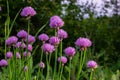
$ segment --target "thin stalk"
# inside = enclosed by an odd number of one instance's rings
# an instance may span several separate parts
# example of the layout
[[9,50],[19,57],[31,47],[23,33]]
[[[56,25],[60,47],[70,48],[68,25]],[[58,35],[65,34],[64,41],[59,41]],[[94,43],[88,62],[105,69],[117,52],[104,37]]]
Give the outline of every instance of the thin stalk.
[[26,45],[27,45],[26,51],[27,53],[27,57],[28,55],[28,38],[30,31],[30,19],[28,19],[28,25],[27,32],[28,32]]
[[[28,19],[28,25],[27,32],[28,32],[26,46],[27,44],[26,51],[27,56],[29,56],[28,51],[28,38],[30,31],[30,19]],[[30,76],[29,74],[30,72],[30,68],[29,68],[27,72],[27,79],[29,80]],[[26,60],[28,60],[28,67],[30,67],[30,64],[29,62],[31,57],[30,58],[28,57],[26,57]],[[29,58],[29,60],[27,59]]]
[[11,68],[11,62],[12,61],[8,60],[9,64],[8,69],[9,67],[9,80],[12,80],[12,74],[11,71],[12,73]]
[[94,71],[91,71],[90,78],[89,80],[92,80],[93,72]]
[[[39,80],[39,74],[41,73],[40,70],[40,66],[37,73],[37,77]],[[42,49],[41,54],[40,63],[42,61],[43,51]]]
[[60,61],[59,64],[60,62],[58,72],[58,77],[60,75],[60,71],[62,64]]
[[41,63],[43,56],[43,49],[41,52],[41,56],[40,61]]
[[27,45],[26,51],[27,53],[27,57],[28,55],[28,38],[30,31],[30,18],[28,21],[28,25],[27,32],[28,32],[26,45]]
[[7,18],[6,22],[7,26],[7,35],[6,33],[7,37],[6,35],[7,38],[9,34],[9,26],[10,22],[9,9],[9,4],[8,0],[7,1]]
[[[6,28],[7,26],[5,24],[5,41],[6,39],[7,33],[6,32]],[[3,45],[5,45],[5,49],[4,54],[6,54],[6,43]],[[6,60],[6,57],[5,58]]]
[[49,74],[49,63],[48,58],[48,54],[46,54],[46,56],[47,68],[46,80],[48,80]]
[[37,73],[37,80],[39,80],[40,68],[40,66]]
[[8,0],[7,1],[7,13],[9,17],[9,4]]
[[51,56],[52,54],[50,52],[48,64],[49,66],[49,70],[48,68],[49,71],[49,75],[50,73],[51,65],[50,67],[51,60]]
[[42,76],[43,72],[43,70],[42,68],[40,74],[41,78],[39,79],[43,80]]
[[83,67],[85,61],[86,55],[86,49],[85,49],[83,58],[82,67]]
[[62,40],[60,43],[60,58],[62,55]]
[[63,72],[63,68],[64,66],[61,67],[60,79],[61,80],[62,72]]
[[54,67],[53,79],[55,79],[56,70],[57,62],[57,47],[55,51],[55,56]]
[[56,30],[57,31],[55,28],[55,36],[57,36]]
[[29,56],[30,59],[28,61],[29,70],[28,68],[29,78],[29,80],[31,79],[31,75],[33,62],[31,61],[33,61],[31,56]]
[[78,80],[80,78],[80,74],[82,71],[83,66],[85,61],[86,55],[86,50],[85,48],[84,52],[81,52],[82,54],[83,59],[82,57],[81,62],[80,72],[78,76]]
[[13,80],[15,76],[14,72],[15,74],[15,68],[14,64],[15,66],[14,56],[14,54],[12,60],[11,58],[12,62],[11,60],[12,63],[12,67],[10,68],[13,68],[12,73],[12,78]]
[[[55,79],[56,70],[57,60],[57,48],[56,46],[55,55],[54,67],[53,80]],[[55,28],[55,37],[56,35],[57,37],[57,33],[56,32],[57,32]]]
[[8,35],[9,36],[13,28],[13,26],[21,10],[21,8],[17,13],[12,23],[11,24],[10,29]]
[[[62,40],[60,43],[60,58],[62,55]],[[62,63],[60,62],[58,71],[58,75],[60,75],[60,71]]]
[[51,54],[50,52],[49,59],[49,65],[50,67],[51,58]]
[[29,77],[28,70],[25,72],[26,76],[26,80],[29,80]]
[[30,30],[30,18],[28,21],[28,29],[27,30],[29,36]]
[[14,75],[14,79],[17,79],[17,74],[16,67],[17,69],[16,65],[17,67],[16,62],[16,48],[13,47],[14,52],[13,55],[13,59],[14,65],[13,63],[14,69],[15,71],[13,77]]
[[71,74],[71,58],[69,58],[70,62],[69,60],[69,75],[68,80],[70,80]]
[[81,51],[80,59],[79,63],[80,61],[78,72],[77,79],[75,80],[79,80],[81,71],[82,69],[82,65],[83,55],[83,51]]
[[[10,23],[9,20],[11,19],[9,18],[9,3],[8,0],[6,2],[7,3],[7,18],[5,22],[5,41],[7,39],[7,32],[9,32],[9,24]],[[6,50],[7,50],[6,44],[5,44],[5,51],[4,52],[6,54]],[[6,59],[6,56],[5,59]],[[7,31],[8,30],[8,31]]]
[[47,20],[46,24],[45,24],[39,29],[35,35],[35,39],[36,38],[41,30],[43,30],[48,23],[48,22]]
[[21,63],[21,58],[19,60],[20,62],[19,63],[20,67],[19,65],[19,70],[18,77],[19,75],[19,74],[22,69],[21,65],[22,61]]

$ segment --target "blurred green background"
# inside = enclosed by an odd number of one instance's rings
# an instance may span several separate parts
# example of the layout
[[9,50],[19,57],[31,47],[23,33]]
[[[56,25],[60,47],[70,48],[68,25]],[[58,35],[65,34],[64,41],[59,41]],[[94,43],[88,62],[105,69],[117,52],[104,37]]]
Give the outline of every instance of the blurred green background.
[[[66,0],[69,1],[69,4],[65,4],[61,2],[65,0],[8,0],[9,2],[9,8],[10,22],[12,22],[16,14],[17,14],[19,10],[26,6],[31,6],[36,9],[37,15],[31,18],[31,21],[30,34],[35,35],[35,34],[39,28],[43,26],[48,21],[49,21],[50,17],[54,15],[57,15],[61,17],[65,23],[64,27],[62,28],[65,29],[68,33],[68,38],[64,40],[63,41],[64,48],[71,45],[71,46],[75,46],[74,42],[75,42],[77,38],[82,37],[88,37],[93,43],[92,47],[91,48],[91,53],[90,59],[94,59],[97,60],[98,64],[104,67],[111,67],[109,68],[113,71],[117,71],[115,70],[120,69],[120,16],[118,13],[118,11],[120,8],[117,4],[118,4],[117,0],[111,0],[111,1],[108,5],[108,2],[104,2],[105,4],[103,7],[104,14],[106,14],[106,8],[108,8],[110,9],[109,5],[114,5],[115,7],[114,11],[112,16],[109,17],[105,15],[96,17],[96,11],[94,10],[96,6],[96,5],[86,3],[85,5],[76,5],[76,0]],[[3,52],[4,46],[4,41],[5,43],[4,36],[4,31],[5,21],[7,17],[7,5],[6,0],[0,0],[0,5],[2,9],[0,12],[0,56],[3,57],[4,51]],[[27,30],[27,23],[24,18],[19,15],[16,20],[12,30],[12,33],[9,35],[16,35],[19,30],[23,29]],[[39,34],[44,32],[51,36],[54,35],[54,30],[49,27],[49,23],[47,25]],[[40,43],[36,37],[36,41],[35,45],[40,44]],[[84,18],[85,13],[89,15],[89,18]],[[38,53],[36,53],[36,56],[39,61]],[[39,62],[36,59],[35,63]],[[83,12],[81,9],[81,8],[84,10]]]

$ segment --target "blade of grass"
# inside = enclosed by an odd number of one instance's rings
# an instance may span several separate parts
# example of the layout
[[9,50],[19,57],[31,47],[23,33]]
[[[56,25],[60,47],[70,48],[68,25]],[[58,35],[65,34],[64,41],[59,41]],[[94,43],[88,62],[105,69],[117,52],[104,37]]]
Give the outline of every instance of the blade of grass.
[[12,30],[14,24],[21,10],[21,8],[17,13],[14,19],[11,24],[10,29],[8,35],[9,36]]
[[44,30],[42,29],[46,27],[45,26],[48,24],[48,20],[45,25],[44,25],[39,29],[35,35],[35,39],[36,38],[41,30]]

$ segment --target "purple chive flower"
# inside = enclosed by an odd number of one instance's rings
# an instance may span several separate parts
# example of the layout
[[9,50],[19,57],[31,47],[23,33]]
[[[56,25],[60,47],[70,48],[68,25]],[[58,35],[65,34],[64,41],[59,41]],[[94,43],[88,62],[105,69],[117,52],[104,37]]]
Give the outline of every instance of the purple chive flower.
[[76,45],[76,46],[84,48],[90,47],[92,44],[92,42],[87,38],[83,38],[81,37],[77,39],[75,43]]
[[3,67],[4,67],[8,65],[8,63],[5,59],[1,59],[3,60],[0,60],[0,66]]
[[23,55],[25,58],[27,56],[27,52],[24,52]]
[[41,46],[43,47],[41,47],[46,54],[51,53],[55,50],[53,45],[49,44],[50,43],[46,43]]
[[44,41],[43,42],[48,40],[49,38],[47,34],[42,33],[42,34],[39,35],[38,38],[40,41]]
[[12,58],[13,54],[13,53],[9,51],[9,52],[6,53],[6,57],[9,59]]
[[[34,43],[35,41],[35,37],[31,35],[29,35],[28,38],[28,44]],[[26,41],[27,43],[27,38]]]
[[26,39],[28,34],[25,30],[22,30],[18,32],[17,35],[19,38]]
[[52,16],[50,19],[50,27],[53,28],[58,29],[64,25],[64,21],[58,16]]
[[19,52],[16,52],[16,58],[19,59],[21,58],[21,56]]
[[21,14],[19,15],[26,17],[30,17],[36,15],[36,11],[34,10],[35,9],[29,6],[27,6],[23,8]]
[[60,56],[62,57],[58,57],[58,62],[61,62],[64,67],[65,62],[66,64],[67,62],[67,58],[64,56]]
[[24,71],[25,73],[28,69],[28,66],[24,66]]
[[67,47],[64,51],[66,55],[70,56],[68,57],[73,57],[74,56],[76,52],[74,47]]
[[26,51],[25,53],[24,51],[23,56],[26,57],[28,56],[26,55],[31,56],[31,54],[32,53],[28,52],[28,55]]
[[6,43],[6,45],[10,46],[8,47],[15,45],[17,43],[18,39],[16,36],[12,36],[10,37],[5,41]]
[[16,45],[17,48],[22,49],[26,48],[26,47],[25,43],[19,42],[17,42]]
[[60,43],[60,39],[58,37],[54,36],[50,38],[49,43],[55,46],[56,46]]
[[40,68],[44,69],[45,67],[45,66],[44,62],[41,61],[39,65],[40,67]]
[[57,33],[57,36],[61,39],[67,38],[68,36],[67,32],[62,29],[59,29]]
[[97,63],[95,61],[91,60],[87,62],[87,67],[90,68],[94,69],[98,67]]
[[32,52],[33,48],[31,44],[28,44],[28,51]]

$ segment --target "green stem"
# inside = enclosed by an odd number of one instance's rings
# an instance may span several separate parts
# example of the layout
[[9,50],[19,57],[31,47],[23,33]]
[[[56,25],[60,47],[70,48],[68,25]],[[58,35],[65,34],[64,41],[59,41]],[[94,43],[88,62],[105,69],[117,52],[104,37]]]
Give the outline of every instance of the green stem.
[[63,72],[63,68],[64,66],[61,67],[60,79],[61,80],[62,72]]
[[41,69],[40,76],[41,76],[41,80],[43,80],[42,73],[43,75],[43,69]]
[[[39,76],[40,78],[39,74],[41,74],[40,70],[40,66],[37,73],[37,79],[39,80]],[[41,54],[40,63],[42,61],[43,51],[42,49]]]
[[[18,77],[20,72],[22,69],[22,65],[21,67],[22,62],[20,57],[19,61],[20,61],[19,63],[20,67],[19,65],[19,70]],[[21,78],[21,77],[20,76],[20,78]]]
[[36,32],[35,37],[36,38],[40,32],[40,31],[44,29],[48,23],[48,22],[47,20],[46,24],[45,24]]
[[41,52],[41,56],[40,61],[41,63],[43,56],[43,49]]
[[86,55],[86,49],[85,49],[83,58],[82,67],[83,67],[85,61]]
[[81,71],[82,71],[82,66],[83,54],[84,56],[83,51],[81,51],[80,59],[79,63],[80,61],[79,66],[77,78],[76,80],[79,80]]
[[83,59],[81,61],[81,66],[79,76],[78,80],[80,78],[80,74],[82,71],[83,66],[85,61],[86,55],[86,48],[83,53],[82,51],[83,55]]
[[[7,32],[9,33],[9,23],[10,23],[9,20],[10,19],[9,16],[9,4],[8,0],[7,0],[6,4],[7,2],[7,18],[5,22],[5,41],[7,38],[7,34],[8,36]],[[6,46],[6,42],[5,44],[5,52],[4,52],[6,55],[6,50],[7,50]],[[5,58],[6,60],[6,57]],[[7,30],[8,30],[8,31],[7,31]]]
[[58,77],[60,75],[60,71],[62,64],[60,61],[58,72]]
[[[60,58],[62,55],[62,40],[60,43]],[[60,71],[62,63],[60,61],[58,72],[58,76],[60,73]]]
[[7,1],[7,18],[6,22],[7,28],[7,35],[6,33],[7,37],[6,35],[7,39],[9,36],[8,37],[9,33],[9,28],[10,22],[9,9],[9,4],[8,0]]
[[[6,39],[7,33],[6,32],[6,28],[7,26],[5,24],[5,41]],[[6,54],[6,42],[5,45],[5,49],[4,54]],[[6,57],[5,58],[6,60]]]
[[[29,57],[28,50],[28,38],[30,31],[30,19],[28,19],[28,25],[27,32],[28,32],[26,45],[27,45],[26,49],[26,53],[27,55],[26,60],[28,60],[28,68],[29,67],[30,67],[30,62],[31,61],[27,59],[29,58],[28,55]],[[29,76],[30,70],[30,68],[28,70],[27,73],[27,79],[29,80],[30,78],[30,74]],[[30,58],[31,58],[31,57],[30,56]]]
[[60,58],[62,55],[62,40],[60,43]]
[[15,64],[16,64],[16,50],[14,50],[14,55],[15,65],[14,63],[15,69],[15,75],[14,74],[16,80],[17,78],[16,75],[17,76],[16,72],[17,74],[16,69],[17,68]]
[[37,80],[39,80],[40,69],[39,67],[37,74]]
[[90,78],[90,80],[92,80],[93,72],[94,71],[91,71]]
[[54,67],[53,79],[55,79],[56,70],[57,62],[57,47],[55,51],[55,56]]
[[30,18],[28,21],[28,30],[27,31],[29,36],[30,30]]
[[46,80],[48,80],[49,72],[49,65],[48,58],[48,54],[46,54],[46,58],[47,66],[47,71]]
[[9,4],[8,0],[7,1],[7,11],[9,17]]
[[26,45],[27,45],[26,48],[26,52],[28,57],[28,38],[30,31],[30,19],[28,19],[28,25],[27,32],[28,32]]
[[49,63],[48,63],[50,67],[51,58],[51,54],[50,52],[49,59]]
[[28,38],[30,31],[30,18],[28,21],[28,25],[27,32],[28,32],[26,45],[27,45],[26,51],[27,53],[27,57],[28,55]]
[[33,66],[32,67],[33,63],[33,60],[31,56],[28,57],[30,58],[28,63],[29,67],[28,72],[29,70],[29,80],[31,79],[31,75]]
[[26,78],[25,76],[26,79],[24,80],[29,80],[28,75],[29,77],[28,71],[28,69],[25,73]]
[[8,80],[12,80],[11,68],[11,62],[12,61],[8,60],[9,64],[8,69],[9,67],[9,77],[10,79]]
[[11,24],[10,29],[8,35],[9,36],[13,28],[13,26],[18,16],[21,11],[21,8],[17,13],[14,19]]
[[[53,80],[55,79],[56,70],[57,60],[57,48],[56,46],[55,55],[54,67]],[[55,28],[55,37],[56,35],[57,37],[57,33],[56,32],[57,32]]]
[[70,60],[69,63],[69,78],[68,76],[69,79],[67,80],[70,80],[71,74],[71,57],[68,59]]

